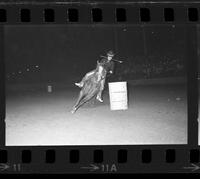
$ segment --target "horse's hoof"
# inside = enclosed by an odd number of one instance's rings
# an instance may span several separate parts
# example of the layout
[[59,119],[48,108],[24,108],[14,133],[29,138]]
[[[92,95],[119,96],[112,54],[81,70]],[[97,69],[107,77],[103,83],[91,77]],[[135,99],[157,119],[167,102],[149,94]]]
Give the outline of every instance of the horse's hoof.
[[75,110],[72,110],[71,113],[74,114],[75,112]]
[[103,100],[99,97],[95,98],[100,102],[103,103]]

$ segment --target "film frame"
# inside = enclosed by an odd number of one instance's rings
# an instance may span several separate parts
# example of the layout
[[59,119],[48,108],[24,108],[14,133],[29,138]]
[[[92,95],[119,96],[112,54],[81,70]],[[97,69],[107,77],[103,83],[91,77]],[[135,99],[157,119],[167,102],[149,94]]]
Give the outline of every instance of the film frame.
[[[43,1],[32,3],[17,1],[0,2],[0,38],[3,39],[3,31],[4,25],[22,25],[35,24],[39,25],[50,24],[67,24],[71,25],[78,24],[92,24],[96,23],[111,24],[180,24],[185,26],[186,30],[186,38],[187,50],[186,54],[188,69],[187,75],[188,113],[188,145],[130,145],[126,146],[122,145],[118,146],[39,146],[35,147],[27,146],[10,147],[5,145],[5,88],[5,78],[4,45],[0,40],[0,64],[0,101],[1,121],[0,127],[1,140],[0,161],[2,169],[0,173],[138,173],[187,172],[200,172],[198,137],[198,97],[197,40],[197,27],[199,16],[198,12],[200,5],[198,2],[188,3],[190,2],[181,3],[177,2],[173,3],[157,2],[152,3],[130,2],[117,2],[113,1],[107,2],[69,2],[57,2]],[[70,15],[66,13],[66,9],[72,9],[72,20],[68,19]],[[122,15],[116,14],[116,8],[121,9],[117,12]],[[104,16],[105,11],[109,12],[109,15]],[[24,13],[27,17],[22,17]],[[165,13],[163,9],[167,9]]]

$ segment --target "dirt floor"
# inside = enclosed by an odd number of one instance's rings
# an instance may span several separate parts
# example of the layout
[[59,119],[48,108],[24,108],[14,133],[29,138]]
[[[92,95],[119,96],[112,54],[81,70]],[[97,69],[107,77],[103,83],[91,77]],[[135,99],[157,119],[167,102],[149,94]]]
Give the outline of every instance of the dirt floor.
[[79,90],[77,87],[60,87],[62,86],[53,87],[53,93],[47,93],[45,88],[42,90],[34,90],[34,87],[29,86],[29,88],[23,90],[14,90],[7,95],[6,118],[6,145],[82,145],[120,145],[149,144],[187,144],[187,105],[186,86],[182,85],[170,85],[150,85],[134,86],[129,85],[128,89],[129,95],[129,109],[124,111],[111,111],[109,105],[109,98],[107,89],[104,93],[104,103],[102,104],[97,102],[92,105],[87,104],[81,108],[74,114],[70,113],[72,107],[76,100]]

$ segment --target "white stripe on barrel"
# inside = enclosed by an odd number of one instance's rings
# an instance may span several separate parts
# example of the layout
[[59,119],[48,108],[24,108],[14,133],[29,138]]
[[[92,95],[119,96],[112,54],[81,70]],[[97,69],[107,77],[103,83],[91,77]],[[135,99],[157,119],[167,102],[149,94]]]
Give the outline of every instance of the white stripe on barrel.
[[128,105],[127,88],[127,82],[112,82],[108,84],[109,86],[109,91],[110,105],[110,109],[113,110],[126,110],[128,109]]

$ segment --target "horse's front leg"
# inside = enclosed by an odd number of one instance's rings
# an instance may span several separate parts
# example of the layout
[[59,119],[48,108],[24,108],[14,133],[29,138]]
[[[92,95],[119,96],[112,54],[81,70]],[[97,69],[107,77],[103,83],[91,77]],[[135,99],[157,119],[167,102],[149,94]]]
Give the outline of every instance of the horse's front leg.
[[100,85],[96,98],[98,101],[103,102],[102,95],[102,93],[104,89],[105,81],[105,77],[102,81],[101,79]]

